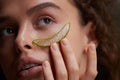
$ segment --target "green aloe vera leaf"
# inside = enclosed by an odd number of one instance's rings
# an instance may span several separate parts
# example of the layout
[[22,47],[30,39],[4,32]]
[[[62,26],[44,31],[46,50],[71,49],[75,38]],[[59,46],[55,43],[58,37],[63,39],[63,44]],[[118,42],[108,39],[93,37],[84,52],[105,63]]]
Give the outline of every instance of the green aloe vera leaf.
[[47,47],[51,45],[53,43],[58,42],[67,36],[68,33],[70,29],[70,24],[68,23],[62,27],[59,31],[51,36],[46,38],[41,38],[35,39],[31,42],[34,44],[40,47]]

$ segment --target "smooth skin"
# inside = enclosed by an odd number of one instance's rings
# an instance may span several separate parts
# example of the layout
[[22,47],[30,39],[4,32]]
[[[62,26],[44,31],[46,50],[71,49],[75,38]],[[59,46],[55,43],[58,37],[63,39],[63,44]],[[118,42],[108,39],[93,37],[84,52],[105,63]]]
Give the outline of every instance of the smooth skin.
[[[83,25],[81,20],[80,17],[78,9],[75,7],[74,3],[69,0],[4,0],[3,2],[3,6],[0,15],[0,21],[2,21],[0,24],[0,31],[1,29],[0,36],[0,65],[2,68],[7,79],[8,80],[94,80],[97,74],[97,56],[96,50],[98,43],[95,37],[94,32],[92,32],[92,27],[94,26],[92,22],[89,22],[85,25]],[[47,37],[54,33],[60,29],[62,29],[60,27],[69,22],[71,26],[68,34],[65,39],[61,40],[60,43],[55,43],[50,46],[51,47],[42,48],[32,44],[32,41],[37,38]],[[37,60],[37,63],[42,63],[42,70],[37,68],[39,72],[27,72],[27,76],[23,77],[20,77],[16,76],[18,72],[18,67],[20,67],[15,64],[19,64],[23,62],[28,62],[32,59]],[[71,13],[72,10],[72,15]]]

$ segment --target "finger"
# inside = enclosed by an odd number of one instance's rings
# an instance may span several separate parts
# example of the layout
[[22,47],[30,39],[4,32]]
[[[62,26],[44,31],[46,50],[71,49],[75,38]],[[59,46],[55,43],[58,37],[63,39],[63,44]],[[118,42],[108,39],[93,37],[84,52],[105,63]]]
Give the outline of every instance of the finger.
[[87,56],[88,57],[87,61],[88,63],[87,64],[87,68],[86,73],[85,80],[94,80],[97,74],[97,59],[96,48],[94,43],[91,43],[88,49]]
[[43,71],[45,80],[54,80],[54,79],[51,67],[48,61],[45,61],[43,64]]
[[61,43],[61,48],[63,53],[62,54],[64,58],[67,69],[68,73],[69,77],[68,75],[69,79],[70,80],[79,80],[79,67],[76,59],[75,54],[72,49],[67,39],[66,38],[62,40]]
[[51,54],[53,59],[55,70],[56,77],[55,75],[56,79],[57,80],[61,80],[62,77],[62,80],[68,80],[67,77],[67,72],[66,67],[64,63],[64,61],[59,48],[57,44],[55,43],[53,44],[52,44],[50,48],[51,48]]

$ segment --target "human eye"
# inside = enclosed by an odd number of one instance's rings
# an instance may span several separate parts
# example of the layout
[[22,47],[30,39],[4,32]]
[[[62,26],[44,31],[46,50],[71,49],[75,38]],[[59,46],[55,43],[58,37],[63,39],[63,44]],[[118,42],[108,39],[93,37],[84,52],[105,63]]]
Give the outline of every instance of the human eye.
[[3,26],[0,30],[1,32],[0,33],[1,35],[6,37],[7,36],[12,36],[16,35],[17,31],[17,29],[15,27],[11,26]]
[[46,16],[41,16],[43,17],[39,17],[37,21],[37,26],[40,28],[44,28],[48,26],[49,26],[54,23],[54,19],[52,17]]

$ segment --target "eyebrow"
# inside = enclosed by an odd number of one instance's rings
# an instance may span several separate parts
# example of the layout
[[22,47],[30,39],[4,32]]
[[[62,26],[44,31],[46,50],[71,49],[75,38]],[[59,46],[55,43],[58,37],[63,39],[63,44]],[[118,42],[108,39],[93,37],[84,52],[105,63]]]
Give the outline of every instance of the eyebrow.
[[0,23],[2,23],[6,21],[11,20],[11,17],[9,16],[0,16]]
[[42,3],[36,6],[31,8],[27,11],[27,15],[31,15],[35,12],[36,12],[45,8],[50,7],[57,9],[59,9],[61,8],[57,5],[51,2],[44,2],[46,3]]

